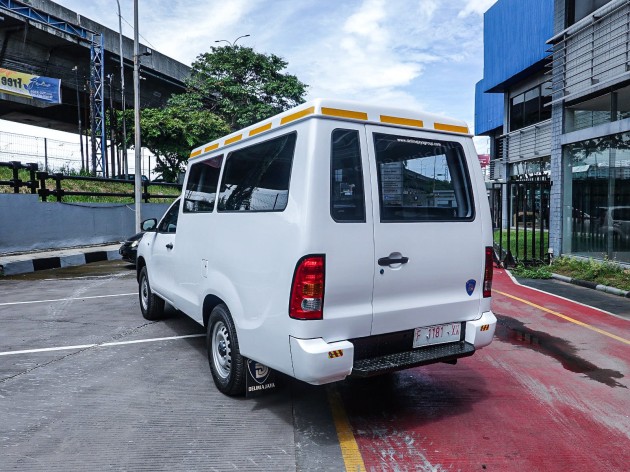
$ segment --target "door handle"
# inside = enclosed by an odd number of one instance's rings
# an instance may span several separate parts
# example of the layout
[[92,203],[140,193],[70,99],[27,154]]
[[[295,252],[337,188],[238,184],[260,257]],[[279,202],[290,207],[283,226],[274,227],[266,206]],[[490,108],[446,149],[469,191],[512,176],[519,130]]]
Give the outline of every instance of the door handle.
[[173,244],[172,243],[168,243],[167,245],[166,243],[166,248],[170,250],[174,249],[173,248]]
[[401,257],[397,258],[383,257],[384,258],[379,258],[378,261],[379,266],[387,266],[395,264],[405,264],[409,261],[409,257]]

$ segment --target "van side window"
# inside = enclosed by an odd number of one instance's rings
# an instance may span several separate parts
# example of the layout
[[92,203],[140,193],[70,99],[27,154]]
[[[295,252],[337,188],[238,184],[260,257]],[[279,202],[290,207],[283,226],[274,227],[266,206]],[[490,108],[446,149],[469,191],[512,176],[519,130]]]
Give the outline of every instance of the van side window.
[[175,233],[177,225],[179,210],[179,200],[177,200],[169,209],[163,218],[158,227],[158,232],[163,233]]
[[214,208],[220,171],[223,159],[223,155],[213,157],[192,165],[189,172],[189,176],[184,194],[184,212],[212,212]]
[[218,204],[218,212],[275,211],[284,211],[288,202],[288,195],[292,164],[296,141],[296,132],[239,149],[227,155]]
[[331,161],[331,198],[330,209],[332,218],[337,222],[365,222],[365,204],[361,154],[358,130],[337,129],[332,132]]
[[385,134],[374,133],[374,142],[376,157],[379,192],[381,222],[458,221],[474,219],[473,196],[463,148],[460,143]]

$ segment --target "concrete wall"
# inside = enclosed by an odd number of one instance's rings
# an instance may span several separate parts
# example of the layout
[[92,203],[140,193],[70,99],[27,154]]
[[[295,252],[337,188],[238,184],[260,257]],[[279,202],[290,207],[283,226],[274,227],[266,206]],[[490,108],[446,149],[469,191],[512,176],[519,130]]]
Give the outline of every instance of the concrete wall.
[[[76,203],[38,202],[38,195],[14,194],[0,194],[0,254],[69,247],[122,241],[135,233],[135,208],[133,204],[84,204]],[[142,219],[161,217],[170,204],[150,203],[141,205]]]

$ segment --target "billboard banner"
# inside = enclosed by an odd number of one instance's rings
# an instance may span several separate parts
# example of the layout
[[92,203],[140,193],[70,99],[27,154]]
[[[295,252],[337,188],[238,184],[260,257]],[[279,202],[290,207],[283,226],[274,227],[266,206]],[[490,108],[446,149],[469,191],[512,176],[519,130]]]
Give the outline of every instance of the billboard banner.
[[0,93],[7,93],[28,98],[35,99],[55,104],[61,104],[61,80],[59,79],[33,75],[25,73],[13,71],[6,69],[0,68]]

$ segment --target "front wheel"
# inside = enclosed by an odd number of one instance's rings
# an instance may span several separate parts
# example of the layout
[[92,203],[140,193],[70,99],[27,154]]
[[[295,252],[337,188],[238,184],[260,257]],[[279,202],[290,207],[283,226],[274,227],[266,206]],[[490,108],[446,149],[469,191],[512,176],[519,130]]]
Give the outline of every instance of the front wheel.
[[208,358],[214,382],[219,391],[230,396],[244,394],[245,386],[245,377],[244,360],[240,353],[235,327],[228,309],[225,305],[221,304],[213,309],[209,317],[207,335],[207,342]]
[[139,298],[142,314],[145,319],[153,321],[162,318],[164,311],[164,300],[152,292],[149,282],[147,269],[146,266],[142,268],[139,279]]

